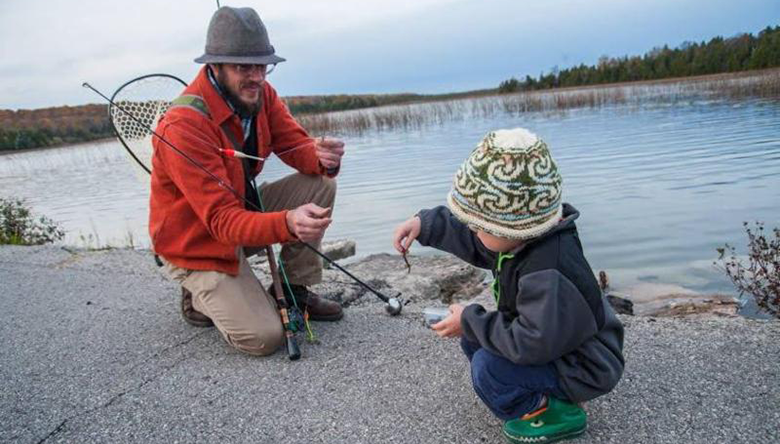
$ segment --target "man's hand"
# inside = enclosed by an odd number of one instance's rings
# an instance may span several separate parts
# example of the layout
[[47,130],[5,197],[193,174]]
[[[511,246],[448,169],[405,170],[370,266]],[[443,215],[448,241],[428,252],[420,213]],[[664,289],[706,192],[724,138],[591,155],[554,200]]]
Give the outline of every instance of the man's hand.
[[287,212],[286,219],[288,230],[300,240],[306,242],[311,242],[320,239],[331,222],[330,213],[330,208],[323,208],[312,203],[310,203],[294,209]]
[[461,316],[464,309],[464,306],[460,304],[453,304],[449,306],[450,315],[441,321],[431,326],[438,336],[450,338],[453,337],[459,337],[462,335],[461,320]]
[[322,137],[315,139],[315,148],[316,154],[322,166],[328,169],[332,169],[337,168],[340,164],[341,158],[344,154],[344,142],[339,139]]
[[396,227],[393,236],[393,244],[395,248],[399,253],[403,254],[408,251],[413,241],[419,236],[421,228],[421,221],[419,217],[414,216]]

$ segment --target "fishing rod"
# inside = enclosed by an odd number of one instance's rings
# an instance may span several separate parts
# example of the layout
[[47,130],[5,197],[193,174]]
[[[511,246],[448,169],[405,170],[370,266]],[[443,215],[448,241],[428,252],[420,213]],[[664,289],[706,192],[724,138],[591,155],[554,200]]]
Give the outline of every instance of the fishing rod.
[[[120,110],[147,131],[184,158],[193,165],[205,173],[211,178],[215,180],[218,184],[230,192],[238,199],[244,202],[256,210],[262,212],[262,209],[253,202],[238,193],[234,188],[197,161],[171,143],[138,118],[88,83],[84,82],[82,86],[91,90],[105,100],[114,107]],[[300,243],[345,274],[384,302],[387,313],[393,316],[400,314],[404,304],[402,301],[400,291],[395,297],[388,297],[370,286],[355,276],[333,260],[308,243],[299,240]]]

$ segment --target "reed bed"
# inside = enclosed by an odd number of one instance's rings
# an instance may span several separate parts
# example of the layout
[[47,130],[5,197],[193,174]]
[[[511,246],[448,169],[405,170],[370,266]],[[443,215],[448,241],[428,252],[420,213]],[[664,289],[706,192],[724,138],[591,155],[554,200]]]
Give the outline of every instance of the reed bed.
[[543,112],[563,112],[574,109],[622,105],[640,106],[650,103],[670,103],[700,99],[716,99],[739,100],[758,98],[780,100],[780,69],[756,72],[707,76],[671,81],[639,82],[628,84],[605,85],[487,96],[388,106],[347,111],[302,115],[296,117],[312,134],[343,134],[358,135],[368,131],[414,130],[427,126],[468,119],[488,118],[503,114],[518,116],[524,113]]

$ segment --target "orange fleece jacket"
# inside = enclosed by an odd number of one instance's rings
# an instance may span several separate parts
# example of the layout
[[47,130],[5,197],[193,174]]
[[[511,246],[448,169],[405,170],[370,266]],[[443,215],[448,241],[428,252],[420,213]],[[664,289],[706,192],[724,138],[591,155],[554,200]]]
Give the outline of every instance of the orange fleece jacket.
[[[267,213],[247,211],[243,202],[216,180],[158,138],[153,136],[153,147],[149,226],[150,236],[154,251],[176,266],[188,269],[221,271],[233,275],[238,273],[238,249],[244,246],[262,246],[295,240],[286,223],[286,211]],[[243,141],[243,133],[239,119],[209,81],[205,66],[183,93],[201,97],[208,107],[209,117],[189,107],[174,107],[161,118],[156,130],[158,134],[243,196],[245,192],[244,173],[240,159],[225,156],[219,149],[232,149],[232,144],[220,127],[227,120],[237,141]],[[263,106],[257,117],[258,156],[264,158],[275,152],[287,164],[305,174],[326,174],[315,153],[314,141],[296,121],[270,84],[265,81],[263,89]],[[258,162],[254,175],[262,170],[264,162]],[[285,155],[286,149],[304,146]]]

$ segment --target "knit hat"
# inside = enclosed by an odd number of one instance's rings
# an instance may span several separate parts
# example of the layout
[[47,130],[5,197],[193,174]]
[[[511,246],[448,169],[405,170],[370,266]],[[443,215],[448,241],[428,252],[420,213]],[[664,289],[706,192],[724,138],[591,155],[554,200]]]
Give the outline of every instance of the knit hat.
[[559,222],[562,212],[561,200],[562,182],[557,166],[544,142],[527,129],[518,128],[509,130],[499,130],[488,133],[457,171],[452,188],[447,199],[450,210],[459,220],[475,230],[480,230],[499,237],[511,239],[528,239],[540,236],[551,229]]

